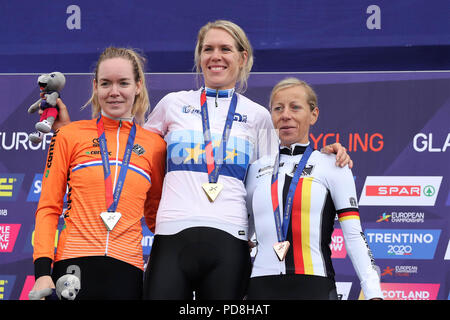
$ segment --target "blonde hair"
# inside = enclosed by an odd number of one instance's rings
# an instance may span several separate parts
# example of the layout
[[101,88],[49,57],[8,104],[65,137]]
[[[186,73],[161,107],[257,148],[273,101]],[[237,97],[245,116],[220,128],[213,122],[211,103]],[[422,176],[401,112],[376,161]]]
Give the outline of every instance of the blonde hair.
[[201,54],[205,36],[208,31],[214,28],[223,30],[229,33],[235,41],[235,45],[237,49],[241,54],[241,56],[244,60],[244,51],[247,52],[247,61],[239,73],[237,81],[240,84],[236,91],[245,92],[247,86],[247,82],[253,63],[253,49],[243,29],[233,22],[226,20],[217,20],[213,22],[209,22],[200,29],[198,33],[194,59],[195,63],[195,67],[198,75],[201,75]]
[[[101,54],[97,62],[94,72],[95,83],[98,83],[98,72],[100,64],[107,59],[118,58],[122,58],[131,62],[133,71],[134,79],[136,83],[141,82],[141,91],[136,95],[131,112],[137,123],[141,125],[144,123],[146,114],[150,107],[149,97],[144,73],[145,58],[134,50],[133,49],[113,47],[107,47]],[[94,89],[90,98],[83,107],[84,108],[90,103],[92,107],[92,116],[93,118],[97,117],[101,110],[97,95]]]
[[281,90],[296,86],[301,86],[305,88],[307,96],[307,102],[310,107],[311,111],[318,106],[318,100],[317,95],[311,86],[306,83],[306,82],[293,77],[289,77],[282,80],[277,83],[273,88],[270,95],[269,107],[272,108],[273,99],[276,93]]

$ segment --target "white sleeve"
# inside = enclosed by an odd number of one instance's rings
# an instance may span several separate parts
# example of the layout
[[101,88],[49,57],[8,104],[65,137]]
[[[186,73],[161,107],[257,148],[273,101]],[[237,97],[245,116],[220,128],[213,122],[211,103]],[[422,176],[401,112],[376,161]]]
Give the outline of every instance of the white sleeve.
[[257,133],[257,143],[255,155],[253,161],[255,161],[265,156],[271,156],[277,153],[279,148],[279,139],[273,126],[272,120],[269,112],[264,108],[264,112],[260,112],[261,116],[256,127]]
[[255,230],[254,219],[252,205],[252,200],[254,191],[256,187],[255,179],[255,175],[256,163],[254,164],[249,166],[246,177],[245,181],[246,191],[246,203],[248,218],[248,237],[250,240],[254,236]]
[[342,168],[336,167],[333,163],[330,167],[329,174],[327,177],[332,198],[338,213],[340,224],[343,232],[346,250],[351,260],[360,282],[365,298],[365,299],[378,298],[383,298],[380,285],[380,280],[371,251],[366,240],[360,223],[359,212],[356,201],[356,192],[354,180],[351,170],[347,167]]
[[168,124],[166,120],[167,113],[169,112],[170,102],[170,93],[161,99],[149,115],[147,120],[143,126],[143,128],[156,133],[163,137],[165,136],[168,130]]
[[340,222],[344,237],[345,247],[360,281],[361,287],[363,291],[365,299],[378,298],[383,298],[380,285],[380,279],[375,267],[375,263],[371,252],[361,228],[360,219],[350,219]]

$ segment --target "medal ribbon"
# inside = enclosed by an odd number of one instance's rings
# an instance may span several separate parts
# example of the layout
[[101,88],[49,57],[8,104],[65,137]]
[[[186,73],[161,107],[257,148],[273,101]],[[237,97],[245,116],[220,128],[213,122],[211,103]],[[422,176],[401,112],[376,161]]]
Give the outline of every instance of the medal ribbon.
[[119,199],[122,191],[130,160],[136,134],[136,126],[134,122],[129,134],[125,151],[122,161],[122,163],[114,193],[111,178],[111,172],[109,162],[109,158],[103,122],[101,115],[97,120],[97,130],[104,174],[107,212],[112,212],[116,211]]
[[295,191],[301,175],[311,154],[313,151],[311,145],[308,145],[298,165],[290,184],[283,215],[283,223],[281,226],[281,221],[279,208],[278,193],[278,173],[280,158],[280,153],[276,158],[274,166],[272,175],[271,192],[272,203],[276,228],[277,233],[278,241],[281,242],[286,240],[289,222],[291,214]]
[[220,157],[216,163],[215,161],[213,151],[213,147],[210,128],[207,104],[206,94],[205,89],[203,89],[200,97],[201,111],[203,130],[203,134],[205,146],[206,163],[209,183],[216,183],[219,176],[219,172],[220,168],[223,163],[224,156],[226,149],[227,142],[229,137],[237,104],[237,94],[234,92],[232,97],[227,116],[221,142],[218,150],[222,150],[221,159]]

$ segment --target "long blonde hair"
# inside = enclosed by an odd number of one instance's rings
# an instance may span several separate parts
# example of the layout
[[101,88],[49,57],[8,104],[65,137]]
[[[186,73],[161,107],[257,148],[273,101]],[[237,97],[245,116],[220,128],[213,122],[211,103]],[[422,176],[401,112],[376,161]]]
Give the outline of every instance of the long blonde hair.
[[225,20],[217,20],[213,22],[209,22],[200,29],[198,33],[194,59],[195,61],[195,67],[198,75],[201,75],[201,59],[200,57],[202,50],[204,39],[206,34],[209,30],[214,28],[223,30],[229,33],[235,41],[237,50],[241,53],[241,57],[244,59],[243,51],[247,52],[247,61],[239,73],[237,81],[240,84],[236,91],[245,92],[247,86],[247,82],[253,63],[253,50],[247,36],[241,27],[231,21]]
[[[134,117],[136,122],[141,125],[144,123],[146,114],[150,107],[149,97],[144,73],[145,58],[134,50],[128,48],[108,47],[103,51],[98,60],[95,68],[94,75],[95,83],[98,83],[98,72],[100,63],[108,59],[119,57],[131,61],[135,83],[141,82],[141,89],[138,95],[136,95],[131,112]],[[97,117],[101,110],[97,95],[94,89],[90,98],[83,108],[90,104],[92,107],[92,116],[93,118]]]

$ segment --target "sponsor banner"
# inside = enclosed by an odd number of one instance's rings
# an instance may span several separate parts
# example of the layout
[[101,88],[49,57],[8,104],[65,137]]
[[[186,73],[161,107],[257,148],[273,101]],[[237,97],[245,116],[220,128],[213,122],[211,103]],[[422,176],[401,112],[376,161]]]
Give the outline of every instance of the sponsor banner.
[[433,259],[440,235],[441,230],[429,229],[366,229],[365,233],[366,237],[375,259]]
[[334,229],[331,239],[330,250],[331,248],[331,254],[332,252],[331,258],[338,259],[343,258],[341,259],[346,258],[347,253],[346,251],[343,234],[342,229]]
[[380,215],[376,221],[378,223],[384,222],[401,223],[424,223],[425,221],[425,214],[424,212],[412,211],[393,211],[389,213],[385,212],[384,212]]
[[7,174],[1,173],[0,176],[0,201],[15,201],[20,190],[25,174],[15,174],[11,173]]
[[368,176],[365,181],[359,202],[359,206],[434,206],[439,190],[442,179],[442,176]]
[[16,280],[16,276],[12,275],[0,275],[0,300],[9,300],[10,298],[11,292],[14,286],[15,280]]
[[43,174],[41,173],[39,174],[35,174],[32,184],[28,193],[27,200],[25,201],[30,202],[37,202],[39,201],[42,185],[42,180]]
[[418,266],[414,265],[396,265],[394,266],[386,266],[381,272],[380,276],[383,277],[395,276],[396,277],[409,277],[415,275],[419,272],[419,270]]
[[0,253],[9,253],[13,251],[16,240],[21,226],[21,224],[0,224]]
[[440,288],[440,284],[426,283],[381,283],[381,287],[384,299],[387,300],[436,300]]
[[29,293],[33,287],[35,282],[35,277],[31,275],[28,275],[26,278],[25,282],[20,295],[19,300],[29,300],[29,296],[28,298]]

